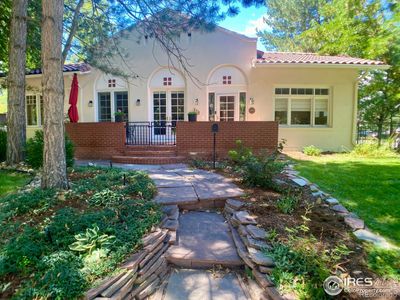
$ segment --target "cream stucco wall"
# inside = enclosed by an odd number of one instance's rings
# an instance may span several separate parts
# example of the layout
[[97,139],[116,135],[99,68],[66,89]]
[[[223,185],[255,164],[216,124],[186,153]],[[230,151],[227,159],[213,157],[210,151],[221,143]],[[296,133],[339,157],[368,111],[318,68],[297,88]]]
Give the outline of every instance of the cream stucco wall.
[[[208,33],[193,32],[190,37],[186,34],[181,35],[180,41],[183,52],[188,60],[190,75],[181,70],[177,62],[169,61],[167,56],[154,42],[151,38],[146,39],[135,31],[129,33],[128,38],[123,40],[120,45],[128,55],[123,61],[116,56],[113,64],[128,74],[138,74],[137,78],[130,77],[128,81],[110,74],[105,74],[93,67],[88,73],[78,73],[79,88],[78,107],[80,118],[79,122],[98,122],[98,92],[109,91],[127,91],[129,100],[129,121],[152,121],[152,91],[185,91],[185,121],[190,110],[199,110],[198,121],[208,121],[208,92],[214,92],[217,96],[231,94],[236,96],[236,110],[239,106],[239,92],[247,92],[246,121],[274,120],[274,87],[279,86],[308,87],[329,87],[331,91],[330,114],[330,123],[328,128],[290,128],[280,127],[280,138],[287,139],[287,149],[301,149],[303,146],[313,144],[325,150],[339,151],[344,148],[352,148],[352,132],[354,109],[354,86],[357,76],[357,70],[348,68],[307,68],[268,66],[253,66],[256,55],[256,39],[248,38],[218,27],[215,31]],[[64,110],[67,114],[69,90],[73,73],[65,73],[65,101]],[[40,93],[40,75],[27,76],[28,85]],[[174,77],[172,86],[162,86],[162,76]],[[232,76],[232,84],[223,86],[221,78],[224,74]],[[116,88],[108,88],[108,79],[116,79]],[[28,126],[28,138],[39,127]],[[255,113],[249,114],[249,107],[255,108]],[[139,99],[141,105],[136,105]]]

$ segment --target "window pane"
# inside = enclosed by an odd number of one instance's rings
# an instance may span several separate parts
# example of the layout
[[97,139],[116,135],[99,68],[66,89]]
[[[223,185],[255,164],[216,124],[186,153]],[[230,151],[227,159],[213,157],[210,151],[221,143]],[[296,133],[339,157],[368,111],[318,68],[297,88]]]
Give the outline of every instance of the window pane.
[[26,103],[27,121],[27,125],[38,125],[37,120],[37,108],[36,95],[27,95],[26,98]]
[[241,94],[240,92],[240,113],[239,120],[241,121],[245,121],[246,117],[246,93],[242,92]]
[[315,102],[315,125],[327,125],[328,115],[328,99],[316,99]]
[[276,120],[279,124],[283,124],[286,125],[287,123],[287,117],[288,99],[284,98],[279,98],[275,100],[275,122]]
[[311,121],[311,99],[292,99],[291,104],[291,124],[294,125],[309,125],[311,124],[310,119]]
[[40,97],[40,116],[41,116],[40,120],[40,124],[43,125],[44,123],[44,115],[43,111],[44,113],[43,101],[43,97],[42,95],[38,96]]
[[173,126],[176,126],[176,121],[183,120],[184,120],[184,93],[182,92],[171,92],[171,109],[174,114],[172,114],[172,120]]
[[123,121],[128,121],[128,112],[129,114],[128,107],[128,92],[115,92],[114,96],[115,100],[115,108],[116,112],[124,112]]
[[111,121],[111,97],[109,92],[106,92],[102,93],[98,93],[99,113],[99,122],[107,122]]
[[208,97],[209,107],[209,121],[214,121],[215,119],[215,93],[209,93]]

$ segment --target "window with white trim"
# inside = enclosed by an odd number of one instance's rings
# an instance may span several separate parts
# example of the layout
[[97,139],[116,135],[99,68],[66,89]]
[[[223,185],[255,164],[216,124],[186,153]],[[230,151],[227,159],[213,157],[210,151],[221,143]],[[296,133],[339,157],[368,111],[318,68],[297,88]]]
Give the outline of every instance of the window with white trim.
[[26,100],[26,122],[27,126],[39,126],[43,125],[44,121],[43,110],[43,99],[42,95],[38,94],[27,94],[25,98]]
[[330,92],[329,88],[296,88],[278,87],[280,88],[275,88],[275,119],[280,125],[293,126],[303,126],[308,127],[329,126],[329,114]]

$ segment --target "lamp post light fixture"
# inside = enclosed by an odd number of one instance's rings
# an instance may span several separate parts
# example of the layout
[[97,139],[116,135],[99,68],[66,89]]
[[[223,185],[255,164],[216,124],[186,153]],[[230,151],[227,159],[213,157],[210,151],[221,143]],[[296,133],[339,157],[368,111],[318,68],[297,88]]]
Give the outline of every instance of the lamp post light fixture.
[[136,101],[136,106],[140,106],[141,102],[140,98],[139,100],[138,98]]
[[88,103],[88,107],[93,107],[93,102],[91,99]]

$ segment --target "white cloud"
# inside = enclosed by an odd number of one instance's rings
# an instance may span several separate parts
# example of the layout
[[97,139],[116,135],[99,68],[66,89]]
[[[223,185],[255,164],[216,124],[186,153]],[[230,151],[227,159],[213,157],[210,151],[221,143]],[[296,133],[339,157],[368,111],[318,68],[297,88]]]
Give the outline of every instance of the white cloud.
[[264,21],[264,17],[265,19],[266,15],[265,15],[253,20],[249,20],[245,27],[245,28],[241,33],[248,36],[252,37],[256,37],[256,34],[257,30],[260,31],[264,30],[268,28],[268,26]]

